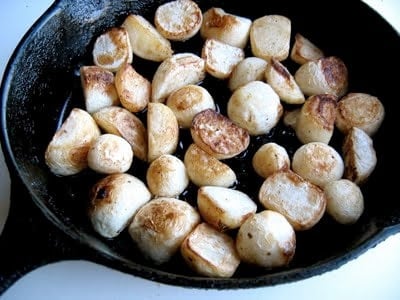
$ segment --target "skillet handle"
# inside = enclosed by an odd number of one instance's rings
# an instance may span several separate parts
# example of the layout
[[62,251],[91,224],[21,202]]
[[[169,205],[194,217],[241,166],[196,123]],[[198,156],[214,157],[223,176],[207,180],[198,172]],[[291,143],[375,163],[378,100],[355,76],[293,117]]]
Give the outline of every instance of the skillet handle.
[[38,207],[34,204],[27,191],[17,178],[12,178],[10,209],[7,221],[0,237],[0,295],[15,282],[23,276],[34,269],[49,263],[67,259],[85,259],[89,260],[94,255],[89,250],[70,238],[47,219],[45,217]]

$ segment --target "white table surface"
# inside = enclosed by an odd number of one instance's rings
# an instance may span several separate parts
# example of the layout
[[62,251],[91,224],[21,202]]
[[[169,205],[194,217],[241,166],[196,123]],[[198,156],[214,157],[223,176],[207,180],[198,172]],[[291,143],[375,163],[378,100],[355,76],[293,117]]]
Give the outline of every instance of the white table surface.
[[[270,287],[238,290],[205,290],[182,288],[162,284],[139,278],[86,261],[62,261],[41,267],[24,276],[14,284],[2,295],[1,299],[105,299],[134,299],[138,298],[153,299],[210,299],[293,299],[364,299],[400,299],[400,233],[391,236],[377,246],[337,269],[302,281]],[[0,63],[0,74],[3,74],[5,66],[13,50],[26,31],[33,23],[51,4],[53,0],[16,0],[8,1],[2,0],[0,4],[0,22],[1,34]],[[3,154],[0,149],[0,233],[8,214],[10,182],[7,169],[4,163]],[[400,0],[365,0],[372,6],[384,15],[396,29],[400,30]]]

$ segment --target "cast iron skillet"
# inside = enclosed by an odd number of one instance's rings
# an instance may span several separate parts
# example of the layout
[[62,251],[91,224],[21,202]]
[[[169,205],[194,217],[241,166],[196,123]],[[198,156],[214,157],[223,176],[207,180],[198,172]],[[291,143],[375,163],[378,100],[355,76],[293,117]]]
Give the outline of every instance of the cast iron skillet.
[[[357,223],[351,226],[339,226],[326,215],[312,230],[297,233],[297,247],[295,257],[288,267],[270,270],[251,268],[242,264],[233,278],[223,279],[200,277],[190,272],[177,255],[169,264],[159,267],[154,266],[143,258],[130,240],[126,232],[114,240],[105,240],[94,233],[87,219],[86,210],[89,186],[101,177],[89,171],[72,177],[62,178],[52,175],[44,163],[44,150],[55,131],[73,107],[84,107],[79,79],[79,66],[92,64],[91,51],[95,37],[108,28],[121,24],[128,13],[142,14],[151,21],[157,6],[165,1],[57,0],[27,33],[13,55],[6,70],[2,86],[2,143],[9,169],[18,176],[46,217],[68,235],[102,254],[110,266],[144,278],[175,285],[208,288],[246,288],[278,284],[307,278],[336,268],[359,255],[400,229],[400,202],[395,195],[395,186],[390,183],[390,170],[397,171],[394,141],[398,135],[395,116],[398,93],[398,79],[390,74],[399,71],[400,40],[396,31],[374,11],[361,2],[315,1],[267,1],[262,9],[257,8],[256,1],[197,1],[203,10],[213,6],[222,7],[228,12],[254,19],[267,14],[280,14],[289,17],[292,22],[292,33],[300,32],[315,43],[329,55],[340,56],[349,67],[350,91],[370,93],[379,97],[385,106],[387,114],[383,124],[373,141],[378,155],[378,164],[368,183],[362,187],[365,198],[365,212]],[[293,138],[293,132],[280,125],[269,135],[254,139],[247,154],[229,162],[238,174],[239,182],[237,187],[255,197],[260,181],[251,171],[243,171],[243,163],[255,150],[257,146],[266,141],[275,141],[284,145],[291,155],[300,144]],[[229,96],[225,83],[212,79],[207,79],[203,83],[218,101],[226,101]],[[203,41],[197,36],[186,43],[173,43],[175,52],[191,51],[198,55]],[[150,80],[157,65],[134,57],[134,67]],[[194,192],[192,187],[181,198],[193,203]],[[143,177],[143,167],[138,164],[129,171]],[[341,136],[336,132],[331,145],[340,148]],[[297,66],[287,59],[286,64],[293,72]],[[176,154],[181,157],[185,144]]]

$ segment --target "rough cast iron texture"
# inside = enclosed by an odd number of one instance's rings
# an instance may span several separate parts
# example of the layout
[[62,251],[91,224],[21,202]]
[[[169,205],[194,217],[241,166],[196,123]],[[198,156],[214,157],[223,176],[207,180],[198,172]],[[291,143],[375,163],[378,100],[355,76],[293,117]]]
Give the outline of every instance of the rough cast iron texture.
[[13,181],[11,189],[11,203],[10,212],[3,232],[0,238],[0,266],[0,294],[6,290],[13,283],[28,272],[40,266],[53,262],[71,259],[89,259],[98,256],[96,252],[74,240],[65,234],[45,217],[39,208],[34,204],[25,188],[17,178]]
[[[86,247],[100,254],[91,256],[95,260],[121,270],[150,279],[171,284],[207,288],[246,288],[278,284],[303,279],[334,269],[362,253],[392,233],[399,230],[400,216],[400,202],[382,195],[395,195],[394,186],[388,183],[388,173],[393,167],[396,171],[395,149],[392,145],[393,137],[397,136],[394,104],[398,96],[397,76],[388,76],[392,69],[399,70],[400,43],[398,34],[376,13],[360,1],[348,1],[344,4],[333,1],[325,1],[322,8],[319,1],[268,1],[263,9],[256,9],[256,2],[243,6],[241,2],[207,0],[198,2],[203,11],[213,6],[222,7],[228,12],[253,19],[268,14],[280,14],[289,17],[292,22],[292,36],[298,31],[314,42],[329,55],[335,55],[343,59],[349,69],[350,91],[370,93],[379,97],[384,104],[387,112],[385,120],[374,140],[379,162],[367,185],[363,187],[366,204],[365,213],[354,226],[339,226],[326,216],[312,230],[297,233],[297,247],[295,257],[288,267],[269,270],[254,268],[242,264],[233,278],[221,279],[199,277],[188,270],[178,256],[165,266],[157,267],[142,258],[125,231],[115,240],[101,239],[91,228],[86,213],[88,187],[101,177],[89,171],[63,179],[52,175],[44,163],[44,151],[54,132],[73,107],[84,107],[79,78],[79,66],[92,64],[91,54],[94,39],[108,28],[121,24],[128,13],[139,13],[151,21],[156,7],[164,1],[85,1],[60,0],[54,4],[29,31],[10,60],[2,85],[2,144],[8,166],[16,177],[20,178],[33,200],[49,220],[62,232],[83,246],[71,251],[73,256],[78,255]],[[282,143],[291,155],[300,144],[293,137],[293,133],[280,123],[271,134],[252,140],[252,145],[246,155],[229,161],[239,176],[238,188],[254,196],[261,183],[250,169],[245,170],[246,162],[260,143],[271,141]],[[225,103],[230,95],[225,83],[209,77],[202,83],[220,103]],[[192,51],[199,55],[202,42],[201,37],[197,36],[186,43],[173,43],[174,52]],[[134,65],[138,72],[150,79],[157,65],[134,57]],[[138,176],[144,176],[139,163],[129,171]],[[339,148],[342,137],[336,132],[332,143]],[[189,190],[182,198],[193,203],[193,190]],[[287,59],[287,66],[293,73],[297,66]],[[50,255],[38,261],[55,260]],[[246,48],[246,54],[250,55],[250,49]],[[183,155],[183,147],[177,155]],[[9,270],[5,275],[13,276]],[[81,254],[86,257],[86,249]],[[220,104],[221,112],[225,107]]]

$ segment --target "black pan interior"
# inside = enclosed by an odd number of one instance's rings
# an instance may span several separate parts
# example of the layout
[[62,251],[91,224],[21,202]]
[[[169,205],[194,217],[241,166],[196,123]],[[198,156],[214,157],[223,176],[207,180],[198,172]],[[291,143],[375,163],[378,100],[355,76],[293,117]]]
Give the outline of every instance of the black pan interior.
[[[365,92],[379,97],[386,107],[386,118],[374,141],[378,157],[378,165],[367,184],[362,187],[365,198],[365,212],[357,223],[351,226],[338,225],[326,216],[311,230],[297,233],[297,247],[295,257],[288,267],[270,270],[254,268],[242,264],[232,279],[200,278],[188,270],[178,256],[169,263],[158,268],[145,260],[132,243],[125,231],[117,239],[107,240],[100,237],[92,230],[86,215],[89,188],[100,177],[89,170],[75,176],[61,178],[51,174],[44,163],[44,151],[52,136],[73,107],[84,107],[79,75],[79,66],[92,64],[91,50],[96,37],[110,27],[120,25],[128,13],[138,13],[152,21],[156,7],[166,1],[83,1],[57,1],[28,33],[12,58],[3,82],[2,107],[2,141],[10,167],[22,180],[45,215],[68,234],[110,258],[110,265],[140,276],[173,284],[203,287],[234,288],[275,284],[305,278],[334,268],[354,257],[383,238],[385,229],[400,222],[400,202],[393,197],[394,187],[389,182],[388,171],[395,167],[396,158],[392,144],[396,137],[395,108],[398,90],[396,76],[389,75],[399,70],[400,39],[398,35],[379,15],[360,1],[266,1],[260,9],[257,1],[197,1],[204,11],[212,6],[224,8],[228,12],[253,19],[268,14],[280,14],[289,17],[292,22],[292,34],[301,33],[323,49],[326,55],[335,55],[343,59],[349,70],[350,92]],[[280,124],[271,134],[253,139],[248,152],[238,158],[228,161],[238,174],[239,180],[236,188],[248,192],[255,200],[261,181],[253,172],[243,167],[260,144],[269,141],[275,141],[285,146],[291,155],[299,145],[291,130]],[[208,77],[202,84],[209,89],[223,113],[230,94],[225,83]],[[185,43],[172,43],[176,53],[186,51],[199,54],[203,42],[198,35]],[[150,80],[158,64],[134,57],[133,67]],[[145,165],[137,161],[129,172],[144,179]],[[195,204],[195,187],[190,187],[181,198]],[[181,158],[190,139],[188,132],[181,132],[186,140],[176,154]],[[332,144],[339,150],[343,136],[336,132]],[[293,72],[298,66],[288,60],[283,63]]]

